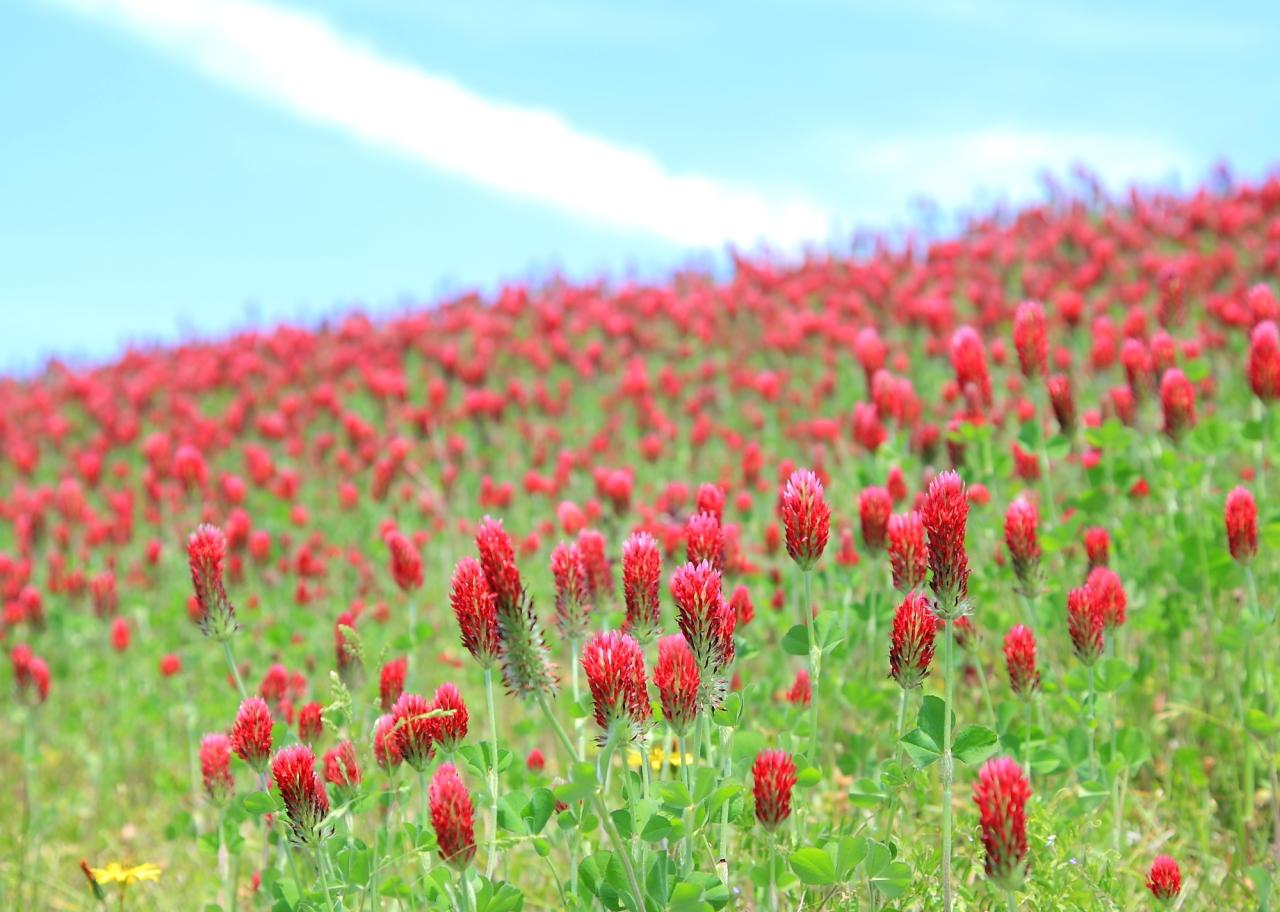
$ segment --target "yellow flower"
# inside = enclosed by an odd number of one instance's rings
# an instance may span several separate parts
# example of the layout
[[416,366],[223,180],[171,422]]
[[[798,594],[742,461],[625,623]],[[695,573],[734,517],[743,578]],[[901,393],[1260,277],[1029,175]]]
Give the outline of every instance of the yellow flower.
[[[651,769],[656,772],[661,770],[664,763],[674,768],[681,765],[681,758],[678,751],[670,751],[655,745],[650,751],[649,759]],[[627,759],[628,767],[632,769],[639,769],[641,762],[641,752],[630,748],[627,753]]]
[[95,880],[101,884],[120,883],[126,886],[139,882],[146,881],[158,882],[161,870],[156,864],[146,863],[131,867],[125,867],[118,862],[111,862],[104,868],[93,868],[92,873]]

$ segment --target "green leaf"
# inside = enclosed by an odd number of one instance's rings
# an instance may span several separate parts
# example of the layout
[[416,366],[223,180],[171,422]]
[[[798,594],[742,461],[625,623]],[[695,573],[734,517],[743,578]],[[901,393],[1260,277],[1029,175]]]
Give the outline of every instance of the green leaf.
[[804,625],[798,624],[791,627],[784,636],[781,642],[781,646],[786,653],[795,656],[809,656],[809,642],[808,633]]
[[823,850],[813,847],[804,847],[792,853],[789,858],[791,867],[801,882],[809,886],[827,886],[835,883],[835,867],[830,856]]
[[866,778],[855,780],[848,793],[848,799],[853,806],[864,809],[870,809],[880,806],[888,797],[876,781]]
[[922,769],[927,767],[940,758],[942,752],[938,745],[931,736],[918,727],[904,735],[900,742],[915,766]]
[[968,725],[956,735],[953,744],[953,756],[962,763],[974,765],[982,762],[994,754],[998,748],[998,737],[995,731],[978,725]]
[[261,815],[273,812],[279,809],[276,799],[268,792],[255,791],[243,796],[241,803],[245,811],[252,815]]
[[1095,675],[1095,686],[1097,691],[1101,693],[1113,693],[1132,677],[1132,668],[1129,664],[1118,658],[1110,658],[1104,660],[1097,665]]
[[809,788],[818,784],[822,779],[822,774],[820,768],[813,766],[806,766],[798,771],[796,779],[796,785],[803,788]]
[[596,780],[595,767],[589,762],[575,763],[570,774],[570,781],[557,787],[554,793],[556,798],[562,802],[568,804],[585,799],[594,793],[597,785]]
[[530,833],[536,835],[542,831],[554,810],[555,798],[552,792],[545,788],[539,788],[534,790],[530,796],[529,805],[525,812],[525,817]]
[[904,895],[910,886],[912,877],[912,870],[905,862],[896,861],[891,863],[877,875],[869,878],[870,885],[882,895],[888,898],[896,898]]
[[942,699],[936,696],[930,695],[924,697],[917,718],[917,728],[927,735],[940,752],[944,742],[944,725],[946,705]]

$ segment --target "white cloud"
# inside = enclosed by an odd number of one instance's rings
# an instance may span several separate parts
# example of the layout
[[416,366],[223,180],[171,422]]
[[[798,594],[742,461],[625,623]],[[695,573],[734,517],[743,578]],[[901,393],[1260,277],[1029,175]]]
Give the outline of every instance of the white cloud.
[[1046,171],[1063,178],[1074,165],[1084,164],[1113,189],[1136,183],[1161,182],[1178,175],[1186,177],[1194,168],[1189,158],[1175,146],[1159,138],[1141,135],[1076,133],[995,127],[939,133],[924,133],[858,142],[845,139],[851,148],[850,162],[854,173],[868,186],[878,187],[886,207],[900,211],[903,202],[915,196],[928,196],[947,207],[964,204],[983,194],[1019,201],[1037,197],[1041,190],[1040,176]]
[[750,245],[762,239],[786,247],[828,238],[830,220],[822,210],[803,201],[775,197],[707,177],[672,173],[647,152],[620,146],[577,129],[554,112],[525,108],[487,99],[448,79],[384,56],[339,33],[323,18],[251,0],[49,0],[57,5],[112,22],[185,59],[207,75],[276,104],[302,118],[342,130],[367,143],[515,197],[535,201],[596,223],[650,234],[683,245],[712,248],[727,243]]

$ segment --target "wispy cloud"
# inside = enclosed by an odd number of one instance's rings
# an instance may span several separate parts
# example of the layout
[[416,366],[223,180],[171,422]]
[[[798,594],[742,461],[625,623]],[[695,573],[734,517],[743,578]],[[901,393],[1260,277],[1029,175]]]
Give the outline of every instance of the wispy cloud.
[[829,216],[815,205],[704,176],[674,173],[645,151],[621,146],[578,129],[554,112],[517,106],[482,97],[450,79],[385,56],[339,32],[321,17],[253,0],[47,0],[52,4],[115,24],[175,54],[210,77],[282,107],[297,116],[341,130],[365,142],[502,193],[543,204],[594,223],[647,234],[693,247],[716,247],[726,243],[749,245],[761,240],[787,247],[828,237]]
[[927,196],[948,207],[966,204],[981,196],[996,196],[1019,202],[1037,196],[1041,188],[1040,177],[1046,171],[1063,177],[1073,165],[1084,164],[1114,189],[1133,183],[1163,182],[1172,177],[1190,177],[1195,165],[1176,145],[1152,136],[991,127],[940,133],[925,133],[859,141],[847,136],[843,141],[853,173],[867,186],[877,187],[879,200],[889,212],[902,212],[903,203],[913,197]]

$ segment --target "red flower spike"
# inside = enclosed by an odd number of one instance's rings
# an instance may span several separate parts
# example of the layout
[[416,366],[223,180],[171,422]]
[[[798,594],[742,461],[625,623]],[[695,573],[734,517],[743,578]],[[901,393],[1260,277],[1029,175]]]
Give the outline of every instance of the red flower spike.
[[1016,625],[1007,634],[1004,641],[1004,651],[1010,684],[1014,693],[1021,697],[1029,697],[1039,688],[1040,676],[1036,666],[1036,643],[1032,630],[1022,625]]
[[657,542],[649,533],[639,532],[632,535],[623,545],[623,586],[626,617],[623,630],[643,645],[651,641],[661,629],[660,585],[661,571],[661,553]]
[[1247,369],[1250,386],[1254,394],[1266,404],[1280,397],[1280,331],[1272,320],[1265,320],[1254,327],[1251,334]]
[[556,685],[556,677],[533,604],[526,596],[515,560],[513,541],[499,521],[486,516],[482,521],[476,534],[476,542],[480,557],[480,563],[490,591],[496,596],[496,610],[504,684],[509,693],[527,698],[552,692]]
[[1085,586],[1089,590],[1098,612],[1102,615],[1104,628],[1108,632],[1124,624],[1126,620],[1127,598],[1122,582],[1118,574],[1106,567],[1099,567],[1090,571],[1086,579]]
[[785,529],[786,546],[789,556],[805,571],[811,569],[821,556],[826,547],[830,530],[830,510],[825,501],[823,486],[814,473],[806,468],[791,473],[782,493],[781,511]]
[[922,503],[921,518],[927,533],[929,564],[932,575],[931,584],[935,597],[934,613],[943,620],[953,619],[967,613],[966,599],[969,572],[965,542],[966,525],[969,506],[965,484],[953,470],[937,475],[930,484]]
[[886,533],[894,588],[905,594],[924,585],[927,573],[929,556],[924,525],[919,512],[913,511],[905,514],[896,514],[890,517],[886,529]]
[[923,593],[908,593],[896,610],[891,630],[890,663],[890,676],[904,689],[918,688],[928,674],[935,650],[935,638],[940,624],[930,608],[929,600]]
[[504,529],[501,521],[485,515],[478,528],[475,538],[481,566],[489,589],[496,596],[498,612],[504,614],[518,611],[523,600],[523,586],[515,560],[515,550],[511,537]]
[[451,581],[450,602],[459,627],[462,644],[483,668],[491,668],[499,659],[500,647],[496,597],[490,588],[480,562],[470,557],[464,557],[458,562]]
[[421,588],[423,584],[423,560],[418,550],[408,538],[399,531],[392,530],[384,537],[390,553],[390,566],[393,577],[398,587],[405,593],[411,593]]
[[725,543],[723,530],[719,521],[713,513],[699,513],[690,517],[686,525],[686,558],[689,563],[707,562],[717,569],[723,571],[724,566]]
[[807,706],[811,705],[812,695],[811,679],[808,670],[802,668],[797,671],[796,676],[791,687],[786,694],[786,701],[794,705]]
[[341,794],[346,793],[358,786],[363,779],[353,743],[349,740],[344,740],[327,751],[323,756],[324,780]]
[[1172,902],[1179,894],[1181,889],[1181,876],[1179,866],[1173,858],[1167,855],[1160,855],[1154,859],[1148,874],[1146,882],[1146,887],[1157,900],[1166,903]]
[[550,562],[555,589],[555,621],[563,637],[572,642],[581,639],[587,626],[592,606],[586,565],[577,545],[561,543],[552,551]]
[[250,697],[241,703],[231,731],[230,737],[232,750],[243,760],[259,772],[265,770],[272,746],[272,717],[267,703],[261,697]]
[[476,855],[476,844],[474,834],[474,809],[469,792],[459,776],[453,764],[443,763],[434,775],[428,791],[429,805],[433,828],[436,833],[439,855],[449,865],[459,870],[464,869]]
[[792,792],[796,783],[796,766],[789,753],[779,750],[765,750],[758,754],[752,768],[756,820],[770,833],[778,828],[790,817]]
[[1104,643],[1104,618],[1095,601],[1092,590],[1087,587],[1078,587],[1069,591],[1067,601],[1067,612],[1068,630],[1076,656],[1086,665],[1092,665],[1102,654]]
[[226,639],[238,629],[234,609],[227,596],[223,583],[223,567],[226,551],[226,541],[221,529],[207,524],[198,526],[189,538],[187,548],[189,568],[198,608],[197,622],[204,635],[219,640]]
[[612,572],[607,554],[607,543],[603,534],[593,529],[584,529],[578,534],[576,546],[581,556],[586,570],[590,600],[594,603],[612,593],[613,589]]
[[892,500],[887,489],[877,486],[868,486],[861,491],[859,498],[859,513],[862,540],[868,551],[877,552],[884,548],[887,532],[887,527],[892,511]]
[[1110,544],[1109,535],[1106,529],[1101,527],[1091,527],[1084,530],[1083,537],[1084,545],[1090,569],[1101,566],[1105,568],[1109,563],[1109,550]]
[[736,613],[722,595],[720,573],[705,562],[697,565],[686,564],[676,570],[672,577],[670,586],[673,599],[676,605],[678,625],[688,644],[703,675],[704,691],[711,684],[714,692],[709,694],[718,705],[718,691],[711,679],[719,678],[733,659],[735,651],[733,636],[736,625]]
[[221,805],[231,797],[235,790],[234,778],[230,768],[230,758],[232,751],[231,739],[221,732],[204,735],[200,743],[199,754],[203,785],[208,798],[216,805]]
[[461,694],[455,685],[446,682],[437,688],[432,703],[434,709],[452,711],[452,715],[442,716],[438,719],[437,739],[442,750],[447,754],[453,753],[465,738],[468,730],[469,717],[467,708]]
[[407,659],[402,657],[388,661],[384,664],[380,672],[379,683],[380,705],[383,712],[389,712],[398,698],[404,691],[407,673]]
[[435,705],[418,694],[404,693],[398,698],[391,713],[394,723],[391,735],[395,753],[418,772],[423,772],[434,754],[435,743],[438,739],[441,719],[435,714]]
[[541,773],[545,768],[545,758],[541,751],[537,748],[531,749],[526,758],[526,767],[530,772]]
[[324,726],[322,716],[322,706],[317,702],[309,702],[298,711],[298,730],[299,740],[308,745],[313,745],[323,736]]
[[664,719],[675,735],[683,735],[696,720],[700,682],[698,666],[683,635],[672,635],[661,638],[658,642],[658,658],[653,675],[654,684],[658,691]]
[[1013,338],[1021,371],[1028,380],[1042,375],[1047,371],[1048,357],[1047,320],[1042,306],[1037,301],[1024,301],[1018,307],[1014,315]]
[[272,760],[271,769],[273,780],[282,797],[293,840],[302,845],[315,845],[322,836],[320,829],[329,812],[330,804],[323,782],[315,770],[315,758],[310,748],[299,743],[281,749]]
[[973,799],[979,810],[981,836],[986,855],[985,870],[988,877],[1002,889],[1012,891],[1021,886],[1027,870],[1026,804],[1031,795],[1031,788],[1019,764],[1008,756],[988,760],[981,769],[973,790]]
[[374,738],[374,755],[376,764],[389,774],[393,771],[403,762],[396,736],[396,723],[393,715],[388,713],[379,717],[375,723]]
[[1224,519],[1229,550],[1233,559],[1241,564],[1248,564],[1256,555],[1258,548],[1257,508],[1253,495],[1244,487],[1236,487],[1227,495],[1224,511]]
[[615,724],[626,725],[628,740],[638,740],[649,727],[651,711],[646,685],[643,651],[633,638],[617,631],[605,631],[594,635],[584,646],[581,661],[594,704],[595,722],[607,734]]
[[1195,393],[1190,381],[1179,368],[1170,368],[1163,374],[1160,384],[1160,398],[1164,419],[1163,429],[1165,434],[1175,441],[1179,440],[1195,423]]
[[1034,597],[1039,587],[1040,546],[1038,540],[1038,514],[1034,505],[1020,496],[1012,502],[1006,511],[1004,531],[1006,544],[1019,584],[1019,591],[1029,598]]

